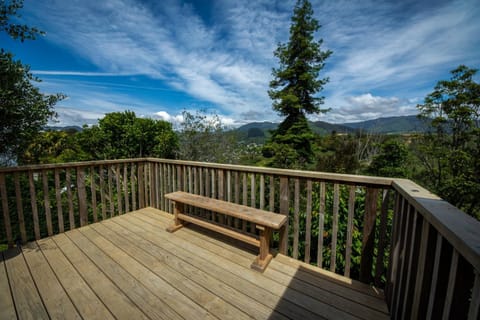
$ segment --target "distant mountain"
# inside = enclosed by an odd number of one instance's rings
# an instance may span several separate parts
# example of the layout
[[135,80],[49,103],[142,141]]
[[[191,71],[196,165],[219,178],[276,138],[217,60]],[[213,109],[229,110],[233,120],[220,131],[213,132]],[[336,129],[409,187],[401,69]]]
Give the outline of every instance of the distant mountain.
[[321,135],[331,134],[332,132],[341,133],[352,133],[356,131],[355,129],[350,127],[343,124],[332,124],[327,122],[321,121],[318,121],[314,122],[309,122],[309,124],[313,131]]
[[237,131],[247,133],[253,129],[259,129],[265,132],[269,130],[277,129],[278,123],[268,122],[254,122],[243,125],[236,129]]
[[[323,121],[309,122],[313,131],[321,135],[331,134],[332,132],[341,133],[353,133],[361,130],[384,134],[397,134],[419,132],[425,132],[429,124],[413,115],[411,116],[405,116],[387,117],[359,122],[338,124],[333,124]],[[246,140],[259,143],[263,143],[270,134],[269,131],[277,128],[279,124],[271,122],[254,122],[243,125],[235,130],[242,134]]]
[[78,132],[83,130],[82,127],[78,126],[63,126],[65,127],[59,126],[47,126],[43,129],[47,130],[58,131],[70,131],[68,132],[74,131]]
[[[334,131],[338,133],[348,133],[356,131],[348,126],[337,124],[333,124],[321,121],[317,121],[315,122],[308,122],[313,131],[320,134],[329,134]],[[268,131],[276,129],[280,123],[266,122],[253,122],[242,126],[236,129],[237,131],[245,133],[250,134],[258,132],[257,130],[263,131],[265,135],[268,135]]]
[[424,121],[420,119],[416,115],[406,116],[387,117],[381,118],[359,122],[349,123],[342,124],[353,129],[362,130],[379,133],[390,134],[408,133],[417,132],[425,132],[429,124]]

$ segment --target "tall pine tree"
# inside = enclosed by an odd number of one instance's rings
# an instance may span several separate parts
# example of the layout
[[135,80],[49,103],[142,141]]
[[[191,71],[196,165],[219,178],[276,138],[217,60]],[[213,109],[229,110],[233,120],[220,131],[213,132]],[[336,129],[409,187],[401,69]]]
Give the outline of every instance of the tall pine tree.
[[264,147],[264,155],[269,158],[271,166],[287,168],[303,168],[312,162],[313,158],[312,142],[314,135],[308,125],[306,115],[326,112],[329,110],[320,108],[324,101],[324,97],[314,95],[322,90],[324,85],[328,82],[328,78],[318,79],[320,70],[324,67],[325,61],[333,52],[329,50],[321,51],[322,39],[314,41],[315,32],[319,30],[320,26],[317,20],[313,18],[312,6],[308,0],[298,0],[295,6],[290,29],[290,35],[288,43],[279,45],[274,54],[279,60],[279,67],[272,70],[273,79],[270,83],[269,97],[273,100],[273,109],[281,115],[286,117],[277,130],[273,131],[270,139]]

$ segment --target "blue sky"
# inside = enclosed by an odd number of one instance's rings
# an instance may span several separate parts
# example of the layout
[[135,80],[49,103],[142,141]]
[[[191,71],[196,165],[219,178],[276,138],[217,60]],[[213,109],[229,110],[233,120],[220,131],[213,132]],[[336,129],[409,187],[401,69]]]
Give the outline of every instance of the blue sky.
[[[38,86],[46,93],[62,92],[69,97],[57,105],[58,125],[72,125],[93,124],[107,112],[133,110],[140,116],[179,122],[183,110],[206,109],[221,116],[226,125],[235,125],[255,121],[279,121],[278,116],[273,112],[267,92],[272,68],[278,66],[273,54],[278,42],[287,42],[294,0],[203,0],[191,1],[169,0],[156,1],[138,0],[24,0],[21,22],[44,30],[47,35],[34,41],[15,42],[0,34],[1,47],[10,50],[23,62],[30,65],[33,73],[43,80]],[[474,68],[480,68],[480,6],[478,0],[450,1],[370,1],[323,0],[311,1],[316,17],[322,26],[317,36],[324,39],[324,48],[334,51],[321,74],[331,79],[323,92],[326,107],[333,108],[329,113],[310,118],[336,123],[351,122],[388,116],[416,114],[416,106],[431,91],[438,80],[449,78],[449,71],[461,64]]]

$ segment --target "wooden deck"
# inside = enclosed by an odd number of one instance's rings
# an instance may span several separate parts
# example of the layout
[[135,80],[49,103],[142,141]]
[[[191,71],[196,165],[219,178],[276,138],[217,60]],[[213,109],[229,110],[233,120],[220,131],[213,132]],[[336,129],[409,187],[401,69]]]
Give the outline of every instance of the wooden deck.
[[152,208],[146,208],[48,238],[30,243],[21,249],[17,248],[3,252],[0,269],[0,319],[46,319],[50,318],[87,319],[286,319],[388,319],[388,312],[382,294],[362,284],[278,254],[263,274],[249,268],[256,253],[233,245],[220,237],[216,237],[193,226],[182,229],[171,235],[164,230],[172,221],[172,216]]

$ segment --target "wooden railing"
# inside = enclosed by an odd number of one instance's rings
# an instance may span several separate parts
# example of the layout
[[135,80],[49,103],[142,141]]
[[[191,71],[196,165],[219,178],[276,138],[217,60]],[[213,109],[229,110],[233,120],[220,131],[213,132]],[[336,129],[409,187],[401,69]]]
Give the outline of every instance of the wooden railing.
[[2,213],[1,229],[5,231],[3,238],[11,247],[15,241],[25,242],[31,240],[46,237],[82,226],[145,206],[146,201],[145,190],[149,190],[149,186],[145,182],[145,166],[149,167],[143,159],[130,159],[126,160],[98,161],[62,164],[37,165],[9,168],[0,168],[0,193]]
[[[0,169],[1,228],[0,239],[12,246],[16,240],[24,242],[45,237],[143,207],[150,206],[169,212],[173,211],[172,204],[163,196],[169,192],[180,190],[246,205],[287,215],[289,227],[274,239],[274,245],[281,253],[385,289],[386,300],[393,319],[438,318],[456,317],[478,319],[480,299],[480,223],[409,180],[276,169],[149,158],[30,166]],[[248,233],[255,233],[255,226],[246,222],[210,212],[199,212],[191,209],[191,213]]]
[[394,222],[387,282],[385,290],[386,298],[393,319],[479,319],[480,291],[480,223],[443,200],[409,180],[395,179],[392,186],[396,192],[395,217]]
[[[289,225],[276,241],[279,252],[328,269],[332,271],[356,278],[368,283],[373,282],[382,287],[385,278],[384,274],[387,261],[389,231],[387,227],[388,208],[393,208],[393,202],[389,192],[392,179],[300,171],[230,165],[202,163],[168,160],[149,159],[153,177],[164,177],[155,181],[155,196],[151,205],[172,213],[172,208],[162,195],[175,190],[180,190],[263,209],[289,216]],[[248,223],[213,213],[207,213],[202,217],[246,232],[255,233],[255,226]],[[375,246],[379,250],[374,254]],[[359,221],[356,226],[353,221]]]

